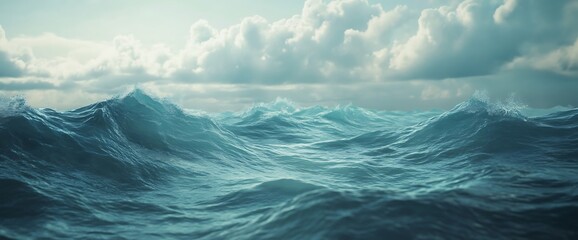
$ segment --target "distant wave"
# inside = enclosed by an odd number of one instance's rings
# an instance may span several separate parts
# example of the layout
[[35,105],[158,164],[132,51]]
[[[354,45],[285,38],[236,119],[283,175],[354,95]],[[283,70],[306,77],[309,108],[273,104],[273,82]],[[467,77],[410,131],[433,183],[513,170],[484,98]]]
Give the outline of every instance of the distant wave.
[[[246,111],[211,114],[191,113],[167,101],[152,97],[137,89],[129,94],[66,112],[28,107],[22,98],[0,99],[0,236],[8,238],[74,238],[265,239],[408,239],[416,238],[469,239],[573,239],[578,237],[578,134],[578,109],[560,108],[545,110],[524,109],[516,105],[492,103],[482,96],[477,95],[448,111],[399,112],[375,111],[349,105],[332,108],[317,106],[302,108],[285,99],[256,105]],[[527,110],[545,114],[524,115]]]

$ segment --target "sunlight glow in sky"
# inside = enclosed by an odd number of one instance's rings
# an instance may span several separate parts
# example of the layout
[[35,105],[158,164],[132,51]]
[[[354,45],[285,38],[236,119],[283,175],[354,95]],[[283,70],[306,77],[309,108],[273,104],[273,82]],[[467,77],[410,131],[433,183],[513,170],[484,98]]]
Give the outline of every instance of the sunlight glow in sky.
[[578,24],[578,1],[505,0],[423,1],[382,0],[304,1],[257,0],[253,1],[179,1],[45,0],[0,1],[0,96],[24,95],[32,106],[70,109],[123,93],[137,86],[161,97],[167,97],[185,107],[214,111],[238,109],[256,102],[270,101],[283,96],[303,105],[320,104],[334,105],[351,103],[369,108],[398,110],[448,108],[469,97],[477,90],[486,90],[492,97],[505,98],[513,94],[532,107],[578,106]]

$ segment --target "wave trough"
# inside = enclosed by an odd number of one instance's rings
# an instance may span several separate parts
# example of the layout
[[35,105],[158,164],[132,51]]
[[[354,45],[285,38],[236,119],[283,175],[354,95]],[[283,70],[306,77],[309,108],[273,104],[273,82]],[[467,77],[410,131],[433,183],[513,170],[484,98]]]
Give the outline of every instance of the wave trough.
[[243,112],[211,114],[190,113],[168,102],[136,90],[127,95],[66,112],[27,107],[23,99],[0,99],[0,238],[92,238],[241,239],[436,239],[576,239],[578,233],[578,109],[553,109],[547,114],[530,115],[521,109],[492,103],[480,97],[474,97],[449,111],[399,112],[379,112],[352,106],[330,108],[317,106],[302,108],[283,100],[257,105]]

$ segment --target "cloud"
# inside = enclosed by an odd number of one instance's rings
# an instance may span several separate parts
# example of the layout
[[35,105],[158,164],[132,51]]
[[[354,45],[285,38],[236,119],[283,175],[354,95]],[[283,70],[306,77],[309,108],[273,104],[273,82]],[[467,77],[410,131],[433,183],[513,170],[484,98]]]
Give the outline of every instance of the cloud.
[[412,79],[440,79],[491,74],[497,71],[509,62],[527,53],[527,49],[545,48],[566,43],[577,36],[577,28],[568,24],[566,19],[570,18],[578,12],[566,10],[571,5],[576,5],[571,1],[557,1],[553,3],[541,1],[505,1],[502,5],[496,6],[490,1],[465,0],[453,9],[445,6],[435,9],[426,9],[422,11],[418,21],[418,31],[406,42],[394,45],[389,65],[395,76]]
[[11,57],[7,51],[7,41],[6,37],[5,32],[1,25],[0,26],[0,78],[5,77],[18,77],[22,75],[22,71],[19,67],[11,58]]
[[515,49],[505,48],[507,52],[501,51],[501,45],[509,43],[492,44],[493,32],[492,23],[488,17],[492,10],[486,2],[464,1],[454,9],[449,8],[444,6],[436,9],[426,9],[422,11],[418,21],[418,30],[408,41],[392,46],[392,55],[389,61],[389,68],[393,70],[392,75],[407,79],[439,79],[487,74],[507,60]]
[[[191,29],[191,40],[188,48],[181,53],[180,64],[174,76],[197,82],[251,83],[268,84],[293,83],[348,82],[352,83],[408,79],[440,79],[494,74],[511,61],[526,54],[528,49],[547,46],[561,46],[577,36],[576,29],[569,21],[577,12],[572,1],[559,1],[552,3],[530,0],[521,2],[511,1],[498,2],[466,0],[456,5],[419,10],[417,16],[404,5],[386,11],[379,6],[360,0],[326,2],[320,1],[307,1],[301,15],[275,22],[270,22],[257,16],[244,19],[241,23],[219,31],[210,26],[205,20],[195,23]],[[412,25],[416,25],[415,32],[411,34]],[[536,28],[528,26],[527,22],[532,22]]]
[[502,24],[506,21],[508,16],[512,13],[515,8],[517,4],[517,0],[505,0],[503,5],[497,8],[493,16],[494,21],[498,24]]
[[[164,90],[164,94],[191,86],[205,86],[207,99],[222,95],[220,88],[234,88],[250,97],[254,94],[263,97],[261,88],[273,93],[296,95],[297,90],[286,90],[288,85],[311,97],[302,101],[313,101],[316,90],[325,98],[337,99],[339,94],[370,104],[372,100],[381,99],[377,90],[369,89],[373,86],[390,96],[396,95],[382,86],[396,86],[407,98],[424,101],[451,101],[460,98],[474,86],[485,86],[468,82],[486,77],[510,81],[501,76],[524,76],[525,71],[543,77],[566,79],[578,76],[578,28],[575,24],[578,13],[578,2],[570,0],[549,1],[527,0],[482,1],[478,0],[448,1],[430,1],[426,4],[413,4],[398,0],[397,6],[385,9],[379,4],[371,4],[366,0],[343,0],[335,1],[307,0],[301,12],[292,17],[273,21],[259,16],[250,16],[231,26],[217,29],[204,19],[191,24],[186,45],[179,49],[171,49],[162,44],[146,45],[129,35],[120,35],[108,42],[68,39],[49,33],[34,37],[7,38],[0,27],[0,78],[17,78],[19,83],[3,81],[2,90],[57,88],[64,89],[74,85],[86,92],[101,95],[117,93],[138,84]],[[346,89],[358,89],[373,93],[373,98],[346,93]],[[437,80],[424,85],[415,83],[424,80]],[[532,84],[547,84],[536,80]],[[453,82],[462,79],[464,84]]]
[[24,48],[28,48],[33,52],[35,57],[43,59],[70,58],[80,63],[84,63],[95,58],[106,48],[106,44],[101,42],[66,38],[50,33],[43,33],[38,36],[18,36],[10,39],[8,48],[9,47],[13,49]]
[[[238,24],[222,29],[216,29],[203,19],[191,25],[187,46],[175,52],[163,45],[145,46],[131,36],[119,36],[109,43],[96,45],[101,53],[89,60],[77,61],[73,49],[60,50],[69,53],[70,61],[50,59],[28,67],[38,73],[45,72],[55,78],[77,80],[103,78],[117,79],[121,76],[128,78],[145,76],[143,83],[152,79],[168,79],[169,81],[242,84],[246,83],[267,84],[308,83],[350,83],[410,79],[440,79],[483,75],[495,73],[511,61],[528,54],[529,50],[547,52],[550,48],[573,43],[578,33],[571,21],[578,11],[576,2],[563,0],[550,3],[536,0],[518,1],[514,0],[490,1],[465,0],[458,4],[442,5],[436,8],[414,9],[402,5],[385,11],[379,4],[371,4],[364,0],[321,1],[311,0],[306,2],[300,15],[272,22],[258,16],[247,17]],[[50,49],[76,45],[80,48],[89,44],[65,40],[52,34],[46,34],[40,37],[45,42],[52,42]],[[15,76],[17,68],[7,56],[2,54],[5,72]],[[20,44],[27,41],[18,38]],[[28,38],[28,43],[35,42]]]
[[22,75],[22,72],[15,63],[11,61],[10,57],[7,53],[0,50],[0,77],[18,77]]
[[4,82],[0,82],[0,89],[4,90],[5,91],[20,91],[24,90],[41,89],[55,89],[56,87],[55,85],[49,82],[34,80],[30,81],[20,82],[14,81]]
[[[385,36],[385,30],[391,29],[392,34],[406,7],[400,7],[387,12],[378,5],[371,5],[367,1],[352,0],[348,1],[333,1],[328,3],[321,1],[307,1],[301,14],[288,19],[272,22],[257,16],[245,18],[240,24],[218,31],[213,28],[205,21],[196,22],[191,29],[192,37],[188,48],[180,54],[179,68],[174,75],[195,82],[255,83],[263,84],[311,83],[334,82],[341,83],[355,81],[374,81],[380,77],[367,70],[375,69],[373,51],[378,50],[392,40],[392,36]],[[385,39],[388,42],[378,42]]]
[[513,69],[531,69],[555,73],[560,75],[573,76],[578,78],[578,37],[572,45],[560,47],[545,53],[538,52],[531,55],[522,56],[515,59],[508,65],[508,68]]

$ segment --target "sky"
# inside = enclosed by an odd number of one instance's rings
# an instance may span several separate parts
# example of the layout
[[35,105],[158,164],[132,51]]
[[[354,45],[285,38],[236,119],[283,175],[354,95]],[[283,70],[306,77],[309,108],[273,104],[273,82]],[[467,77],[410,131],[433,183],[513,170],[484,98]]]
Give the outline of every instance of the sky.
[[505,99],[512,96],[530,107],[578,106],[578,1],[574,0],[454,0],[342,0],[336,1],[226,0],[201,1],[103,0],[0,0],[0,97],[24,96],[30,106],[69,110],[125,93],[137,87],[159,97],[167,98],[184,107],[210,111],[239,110],[259,102],[268,102],[280,97],[289,99],[301,105],[325,105],[352,104],[372,109],[391,110],[446,109],[469,98],[477,91],[484,91],[494,99]]

